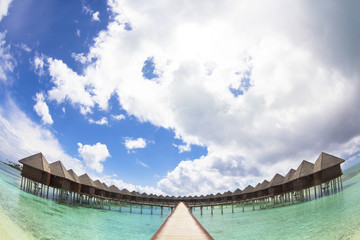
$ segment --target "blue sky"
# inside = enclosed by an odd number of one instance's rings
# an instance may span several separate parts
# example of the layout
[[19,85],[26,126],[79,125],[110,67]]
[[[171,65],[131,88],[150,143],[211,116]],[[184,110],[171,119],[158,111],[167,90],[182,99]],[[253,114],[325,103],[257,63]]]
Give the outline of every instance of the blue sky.
[[3,158],[14,161],[31,154],[42,151],[50,162],[61,160],[68,169],[72,168],[79,173],[88,172],[93,178],[133,190],[152,192],[160,194],[202,194],[233,190],[271,178],[278,172],[285,175],[290,168],[296,168],[304,158],[313,163],[322,150],[347,159],[345,168],[359,161],[360,111],[357,107],[359,84],[359,31],[354,27],[360,20],[355,11],[357,2],[344,3],[330,2],[327,13],[322,11],[324,2],[319,2],[314,6],[305,0],[290,6],[280,1],[260,5],[253,1],[218,3],[172,3],[165,1],[30,1],[6,0],[0,10],[0,152]]

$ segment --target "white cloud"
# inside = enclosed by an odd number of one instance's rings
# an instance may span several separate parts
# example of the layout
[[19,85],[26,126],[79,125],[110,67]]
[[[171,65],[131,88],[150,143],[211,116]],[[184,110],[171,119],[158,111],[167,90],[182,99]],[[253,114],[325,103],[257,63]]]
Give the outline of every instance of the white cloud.
[[72,53],[71,56],[77,61],[83,64],[85,64],[87,61],[86,56],[85,58],[84,53],[78,53],[80,54]]
[[82,143],[78,143],[78,151],[80,155],[83,159],[85,164],[88,168],[92,169],[99,173],[103,172],[103,167],[102,162],[105,162],[106,158],[110,157],[110,154],[108,150],[106,145],[98,142],[94,145],[83,145]]
[[130,138],[126,138],[124,143],[126,148],[128,151],[141,148],[145,148],[147,144],[146,143],[145,139],[141,138],[134,139]]
[[96,121],[90,118],[89,121],[89,123],[93,124],[102,125],[108,125],[108,119],[106,117],[102,117],[101,119]]
[[38,116],[40,116],[43,123],[46,124],[52,125],[53,124],[53,120],[49,112],[49,110],[48,106],[44,100],[45,100],[43,93],[37,93],[35,99],[36,103],[33,108],[36,112]]
[[[5,38],[6,34],[5,32],[0,33],[0,81],[2,81],[4,83],[10,83],[10,82],[7,75],[8,73],[12,72],[16,64],[16,62],[15,60],[10,53],[10,48],[7,44],[6,46]],[[1,16],[0,14],[0,18],[1,20]]]
[[136,165],[137,164],[145,168],[149,168],[149,166],[143,162],[137,159],[136,161]]
[[[290,167],[296,168],[302,159],[314,160],[321,151],[335,152],[352,139],[360,136],[360,110],[356,107],[360,101],[358,93],[360,89],[359,73],[360,57],[360,32],[354,25],[360,17],[353,9],[358,9],[360,3],[352,2],[345,4],[332,2],[323,13],[324,2],[295,1],[290,4],[282,1],[262,2],[249,1],[220,3],[215,1],[170,4],[166,1],[142,2],[111,0],[109,9],[114,17],[106,30],[100,32],[86,57],[87,62],[82,75],[76,73],[60,60],[50,60],[50,75],[55,86],[47,95],[60,102],[69,101],[84,113],[90,112],[95,107],[105,110],[112,95],[116,93],[123,109],[141,121],[147,121],[155,125],[174,130],[176,137],[185,143],[205,146],[208,150],[207,156],[181,163],[159,182],[161,189],[170,193],[186,193],[177,186],[186,183],[188,193],[223,190],[272,177],[277,171],[285,175]],[[141,71],[145,60],[152,56],[157,77],[154,82],[144,78]],[[236,98],[230,88],[239,94]],[[124,29],[127,23],[132,29]],[[75,88],[69,88],[74,81]]]
[[53,134],[52,132],[42,126],[37,124],[31,120],[9,99],[0,106],[0,150],[1,156],[15,162],[20,159],[39,152],[42,152],[50,163],[58,160],[61,160],[64,165],[67,169],[73,168],[79,174],[85,173],[84,167],[81,161],[66,154],[59,142]]
[[187,152],[191,151],[191,146],[188,142],[187,144],[181,145],[173,144],[174,147],[178,148],[179,152],[180,153]]
[[117,115],[112,115],[112,118],[116,120],[122,120],[126,118],[125,115],[121,114]]
[[100,21],[99,16],[99,12],[97,11],[98,12],[94,12],[92,15],[93,22],[94,21]]
[[78,29],[76,30],[76,34],[79,38],[81,34],[81,33],[80,29]]
[[8,14],[8,10],[12,1],[13,0],[2,0],[0,3],[0,20],[1,22],[2,18]]

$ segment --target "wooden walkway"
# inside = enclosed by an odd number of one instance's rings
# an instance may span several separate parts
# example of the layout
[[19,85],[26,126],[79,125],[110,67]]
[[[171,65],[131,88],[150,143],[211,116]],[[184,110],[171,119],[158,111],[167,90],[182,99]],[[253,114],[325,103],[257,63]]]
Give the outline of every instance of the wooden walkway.
[[151,239],[157,240],[166,239],[172,240],[173,239],[213,239],[209,233],[206,230],[197,220],[192,214],[184,203],[180,202],[175,209],[164,222]]

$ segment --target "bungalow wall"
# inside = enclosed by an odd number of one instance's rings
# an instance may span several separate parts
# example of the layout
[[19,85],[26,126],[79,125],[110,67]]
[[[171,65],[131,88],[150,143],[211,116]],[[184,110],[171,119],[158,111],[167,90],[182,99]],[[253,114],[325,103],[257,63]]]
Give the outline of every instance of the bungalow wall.
[[71,191],[70,182],[72,182],[68,180],[60,177],[54,176],[56,175],[51,175],[50,180],[50,186],[56,188],[60,188],[64,190]]
[[309,188],[313,186],[314,186],[314,180],[313,175],[310,175],[294,180],[293,185],[294,183],[294,190],[297,191],[304,189]]
[[27,165],[23,165],[23,167],[21,175],[24,177],[29,179],[43,184],[48,185],[50,184],[50,173],[45,172],[35,168],[31,167]]
[[341,176],[342,174],[342,173],[340,165],[335,165],[335,166],[328,168],[318,172],[314,173],[314,183],[315,185],[319,185],[321,184],[337,178]]
[[81,189],[80,192],[85,194],[89,194],[91,195],[95,194],[95,188],[90,186],[85,185],[81,185]]

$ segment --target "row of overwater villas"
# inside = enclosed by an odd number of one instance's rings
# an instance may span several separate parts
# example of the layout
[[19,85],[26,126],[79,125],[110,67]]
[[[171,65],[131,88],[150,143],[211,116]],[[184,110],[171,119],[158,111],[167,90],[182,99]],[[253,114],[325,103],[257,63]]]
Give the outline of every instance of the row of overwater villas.
[[[131,204],[174,207],[178,202],[183,201],[190,207],[214,206],[219,205],[222,210],[222,205],[250,202],[252,203],[256,202],[260,203],[260,207],[265,203],[271,202],[273,207],[275,203],[282,203],[287,201],[310,200],[312,195],[316,198],[342,189],[342,175],[341,164],[345,160],[322,152],[314,164],[303,160],[296,170],[292,169],[284,176],[276,174],[270,182],[265,180],[254,187],[250,185],[243,190],[238,189],[233,192],[230,191],[223,193],[212,194],[204,196],[158,196],[153,194],[139,193],[135,191],[130,192],[126,189],[121,190],[113,185],[109,187],[98,180],[94,181],[86,174],[79,176],[72,170],[67,170],[60,161],[49,164],[41,152],[39,153],[19,160],[23,165],[22,171],[21,188],[25,190],[36,190],[43,196],[49,197],[49,186],[53,188],[53,196],[68,199],[82,203],[90,203],[94,201],[115,201]],[[313,188],[313,194],[310,194],[310,188]]]

